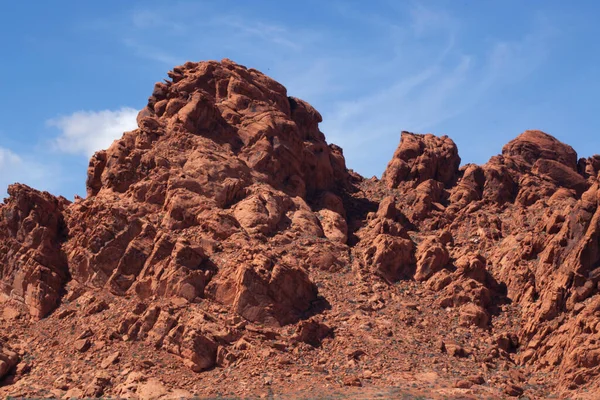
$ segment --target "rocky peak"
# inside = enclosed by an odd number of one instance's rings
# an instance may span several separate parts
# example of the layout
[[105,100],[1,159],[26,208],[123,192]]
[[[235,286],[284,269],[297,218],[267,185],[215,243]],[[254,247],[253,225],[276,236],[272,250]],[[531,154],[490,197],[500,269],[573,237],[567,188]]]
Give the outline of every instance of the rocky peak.
[[501,156],[493,157],[484,167],[489,184],[487,184],[486,197],[500,202],[514,201],[524,205],[532,204],[540,199],[552,196],[558,188],[564,188],[573,191],[573,196],[580,196],[589,186],[584,177],[578,172],[576,152],[569,146],[561,142],[552,136],[540,131],[526,131],[503,147]]
[[425,181],[432,179],[440,182],[445,186],[450,186],[455,181],[460,163],[460,159],[457,148],[454,142],[446,136],[438,137],[431,134],[422,135],[403,131],[401,135],[401,141],[391,160],[381,178],[389,188],[395,188],[404,185],[413,188]]
[[[128,133],[105,152],[100,152],[92,158],[88,175],[88,193],[93,196],[103,188],[124,192],[144,178],[165,175],[185,175],[187,179],[217,181],[232,173],[223,171],[212,176],[201,177],[205,169],[193,166],[202,153],[221,154],[206,162],[221,163],[223,157],[231,158],[235,166],[238,189],[254,180],[265,182],[292,195],[306,196],[344,186],[348,176],[340,147],[328,145],[318,127],[322,119],[319,113],[305,101],[287,96],[287,91],[282,85],[256,70],[236,64],[229,60],[218,62],[187,63],[168,72],[171,80],[156,84],[147,106],[138,114],[139,129]],[[174,169],[181,169],[183,173],[173,174]]]
[[[256,70],[224,60],[195,63],[189,62],[169,72],[170,80],[156,84],[146,106],[138,115],[138,129],[126,133],[105,151],[98,152],[91,160],[88,172],[88,198],[73,206],[69,219],[70,239],[66,246],[74,279],[98,287],[106,287],[116,295],[135,294],[143,298],[160,297],[181,297],[191,302],[206,298],[228,305],[248,320],[277,325],[294,322],[310,308],[319,293],[308,277],[305,258],[286,257],[278,248],[279,242],[306,235],[311,241],[329,239],[336,243],[345,243],[348,235],[344,207],[338,193],[348,186],[348,173],[340,147],[327,144],[318,124],[323,118],[314,108],[302,100],[288,96],[282,85]],[[310,203],[320,210],[314,212]]]
[[552,136],[540,131],[534,130],[527,130],[504,146],[502,150],[502,155],[515,158],[520,162],[531,167],[539,160],[548,160],[560,163],[573,171],[577,171],[577,155],[572,147],[561,142]]

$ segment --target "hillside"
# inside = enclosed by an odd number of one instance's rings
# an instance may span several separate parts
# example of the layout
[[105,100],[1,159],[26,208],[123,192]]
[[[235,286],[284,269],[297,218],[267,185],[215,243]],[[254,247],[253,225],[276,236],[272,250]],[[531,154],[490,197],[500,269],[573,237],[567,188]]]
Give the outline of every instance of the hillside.
[[366,179],[347,168],[341,147],[327,143],[319,127],[322,115],[305,101],[289,96],[285,87],[256,70],[225,60],[183,64],[169,72],[169,79],[155,85],[146,107],[138,114],[138,127],[92,157],[87,174],[87,197],[73,202],[20,184],[9,186],[9,196],[0,207],[0,322],[0,395],[18,397],[126,397],[130,398],[303,396],[467,398],[560,397],[593,399],[600,387],[600,155],[581,160],[571,147],[540,131],[525,131],[483,165],[462,165],[457,147],[451,138],[402,132],[400,144],[381,179]]

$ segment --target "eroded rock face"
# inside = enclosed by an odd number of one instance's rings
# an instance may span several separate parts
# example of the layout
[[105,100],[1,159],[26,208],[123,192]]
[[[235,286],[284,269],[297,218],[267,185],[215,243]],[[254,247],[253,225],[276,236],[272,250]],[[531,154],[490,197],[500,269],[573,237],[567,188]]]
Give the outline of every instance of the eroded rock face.
[[419,281],[427,280],[429,278],[434,274],[444,268],[450,262],[450,256],[448,250],[446,249],[444,241],[436,237],[425,238],[425,240],[419,244],[417,252],[417,266],[414,278]]
[[392,283],[401,279],[408,279],[414,274],[415,264],[415,244],[407,233],[406,219],[396,206],[397,198],[390,196],[382,200],[376,213],[372,213],[368,218],[368,222],[359,233],[360,242],[355,248],[356,258],[359,269],[366,271],[381,277],[388,282]]
[[401,185],[410,185],[414,187],[423,182],[430,179],[438,181],[447,187],[453,183],[458,172],[460,161],[455,143],[447,137],[437,137],[431,134],[421,135],[408,132],[402,132],[400,144],[384,173],[382,179],[388,187],[395,188]]
[[486,177],[483,195],[485,199],[501,203],[515,201],[523,205],[528,206],[543,198],[552,196],[556,191],[562,188],[572,190],[579,197],[590,185],[583,176],[578,173],[577,166],[577,156],[574,150],[551,136],[539,131],[526,131],[507,144],[502,151],[502,156],[494,157],[483,167]]
[[308,277],[305,270],[292,259],[283,259],[275,260],[260,253],[250,253],[247,259],[230,268],[225,267],[220,275],[209,286],[211,297],[222,303],[231,305],[234,311],[250,321],[263,322],[274,325],[283,325],[298,321],[303,313],[309,309],[312,302],[317,299],[317,287]]
[[[23,307],[35,318],[48,317],[47,325],[57,332],[81,326],[84,332],[71,334],[77,354],[99,352],[107,343],[150,347],[175,355],[195,373],[227,366],[247,375],[244,364],[264,369],[275,352],[281,369],[293,364],[288,356],[316,363],[324,372],[345,364],[352,371],[366,357],[373,368],[397,368],[387,357],[408,358],[440,340],[439,351],[452,360],[435,359],[450,368],[482,368],[498,371],[493,382],[504,382],[504,392],[523,393],[515,364],[531,373],[559,373],[539,381],[565,390],[598,389],[600,305],[600,155],[577,161],[575,150],[541,131],[525,131],[483,165],[461,165],[456,146],[450,138],[403,132],[400,144],[381,179],[367,179],[347,170],[341,148],[328,144],[319,128],[320,114],[306,102],[289,96],[284,87],[261,73],[225,60],[218,62],[187,63],[169,72],[170,81],[156,84],[145,108],[138,114],[138,127],[90,159],[87,182],[88,197],[72,203],[18,184],[9,188],[10,196],[0,208],[0,302]],[[117,382],[118,375],[97,374],[72,396],[133,393],[132,382]],[[17,353],[0,341],[0,378],[17,365]],[[8,307],[0,317],[8,326],[31,330],[20,310]],[[446,340],[445,336],[473,339],[470,350]],[[344,376],[353,386],[373,377],[373,371],[363,371],[362,377]],[[106,366],[131,356],[124,346],[116,357],[104,357]],[[400,354],[395,336],[406,332],[425,340],[404,339]],[[324,353],[304,359],[301,353],[306,348]],[[393,373],[405,373],[416,367],[414,361]],[[60,377],[58,385],[65,388],[69,379]],[[14,375],[21,379],[30,364]],[[487,337],[486,346],[472,338]],[[485,380],[472,378],[465,387]],[[506,380],[504,369],[515,375]]]
[[225,60],[223,62],[189,63],[170,72],[172,82],[157,84],[147,106],[138,116],[139,129],[127,133],[107,150],[92,157],[88,174],[88,199],[74,205],[69,219],[70,239],[68,244],[69,264],[75,279],[110,288],[116,294],[135,293],[146,298],[154,295],[183,297],[191,301],[206,297],[205,288],[210,285],[209,296],[230,306],[249,320],[279,324],[294,322],[316,298],[317,289],[310,281],[302,264],[261,259],[255,252],[240,260],[239,249],[251,249],[265,239],[284,234],[329,237],[342,243],[348,239],[342,210],[321,209],[322,224],[305,201],[319,193],[342,189],[349,180],[340,148],[328,146],[317,126],[322,116],[303,100],[288,97],[284,87],[259,72]]
[[64,199],[55,197],[46,192],[40,192],[19,183],[8,187],[9,198],[0,208],[0,298],[20,300],[26,304],[31,315],[37,318],[43,318],[57,307],[65,284],[69,277],[66,258],[61,248],[67,234],[63,213],[69,202]]
[[534,130],[528,130],[523,133],[503,147],[502,152],[503,156],[512,158],[518,160],[520,164],[532,167],[539,159],[554,161],[565,166],[570,169],[576,171],[577,169],[577,155],[573,148],[561,142],[555,138],[543,132]]

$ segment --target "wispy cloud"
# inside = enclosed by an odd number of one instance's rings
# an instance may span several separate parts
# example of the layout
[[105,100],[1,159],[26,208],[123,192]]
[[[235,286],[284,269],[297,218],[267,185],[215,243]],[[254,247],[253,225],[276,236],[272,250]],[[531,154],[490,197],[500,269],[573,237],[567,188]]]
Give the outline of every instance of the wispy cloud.
[[170,70],[170,68],[183,63],[186,60],[170,53],[171,52],[154,46],[138,42],[136,39],[128,38],[123,40],[122,43],[127,47],[132,50],[135,55],[139,57],[159,62],[166,65]]
[[198,10],[196,3],[175,2],[173,7],[133,11],[129,16],[129,25],[123,29],[123,44],[133,51],[133,55],[171,67],[189,59],[216,59],[227,57],[261,70],[287,86],[290,95],[301,97],[315,105],[324,117],[322,128],[329,140],[343,146],[350,165],[357,165],[368,173],[381,173],[384,167],[382,156],[373,156],[376,151],[364,152],[365,145],[374,141],[385,143],[385,147],[396,147],[400,130],[422,132],[437,129],[435,133],[443,134],[439,129],[442,123],[476,108],[483,101],[505,86],[517,83],[530,76],[545,60],[551,44],[552,24],[543,21],[531,21],[530,31],[519,38],[478,38],[478,46],[464,45],[470,32],[463,21],[449,11],[420,3],[395,2],[389,0],[376,9],[347,7],[344,3],[333,2],[323,6],[336,22],[329,25],[310,24],[295,26],[278,19],[254,14],[252,8]]
[[92,155],[97,151],[109,147],[112,142],[122,136],[123,132],[134,130],[137,126],[136,122],[137,110],[127,107],[123,107],[117,110],[89,111],[79,111],[70,115],[58,117],[47,121],[47,125],[60,129],[60,134],[52,141],[57,150],[71,154],[78,154],[88,157]]
[[274,23],[266,23],[262,21],[248,21],[241,17],[233,15],[228,15],[214,18],[210,22],[211,24],[230,31],[230,33],[244,36],[250,40],[258,40],[264,43],[269,43],[273,45],[286,47],[294,51],[299,51],[303,49],[302,41],[291,39],[289,31],[284,27]]
[[411,19],[410,25],[415,36],[420,37],[427,36],[441,32],[454,34],[459,26],[459,22],[449,14],[443,11],[430,8],[417,2],[409,11]]
[[[402,31],[403,38],[408,34],[414,43],[421,43],[418,38],[427,37],[429,45],[411,52],[412,46],[406,45],[406,53],[413,56],[409,59],[397,59],[386,65],[388,81],[387,85],[375,86],[369,91],[351,101],[334,104],[324,116],[322,127],[329,139],[342,145],[348,158],[355,160],[373,160],[373,154],[364,151],[366,145],[374,140],[387,140],[392,146],[398,143],[385,138],[397,138],[400,130],[424,132],[439,126],[445,121],[476,107],[480,101],[505,85],[517,83],[533,73],[543,62],[547,55],[552,33],[546,24],[533,25],[532,31],[519,39],[511,41],[490,41],[487,53],[471,54],[460,47],[455,38],[461,27],[451,16],[438,11],[431,11],[420,5],[411,14],[411,29]],[[369,173],[380,173],[385,165],[367,168]],[[388,32],[394,31],[396,26],[390,22]]]
[[166,30],[173,34],[181,33],[182,34],[187,31],[187,25],[178,21],[175,21],[166,16],[164,12],[159,12],[147,9],[142,10],[134,10],[131,15],[131,21],[134,27],[138,29],[159,29],[163,31]]

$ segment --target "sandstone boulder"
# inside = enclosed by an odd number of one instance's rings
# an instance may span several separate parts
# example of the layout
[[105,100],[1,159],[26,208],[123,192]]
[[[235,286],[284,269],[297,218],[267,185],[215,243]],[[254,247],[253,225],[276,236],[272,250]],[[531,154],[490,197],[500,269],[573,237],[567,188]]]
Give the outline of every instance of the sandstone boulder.
[[426,239],[418,245],[416,253],[416,270],[414,278],[419,281],[427,280],[429,278],[448,264],[450,260],[450,255],[444,244],[436,237],[431,237]]
[[18,364],[19,360],[18,354],[11,349],[5,341],[0,341],[0,381],[6,375]]
[[413,187],[429,179],[437,180],[446,186],[451,185],[457,177],[460,160],[457,148],[454,142],[446,136],[438,137],[430,134],[424,135],[415,134],[408,132],[402,132],[400,144],[384,173],[382,179],[388,187],[393,188],[403,184],[407,184]]

